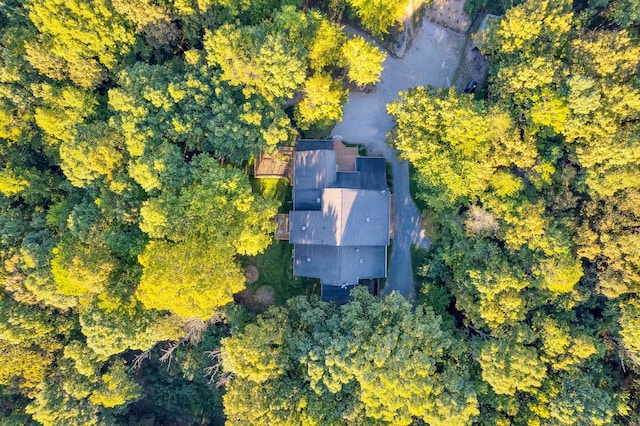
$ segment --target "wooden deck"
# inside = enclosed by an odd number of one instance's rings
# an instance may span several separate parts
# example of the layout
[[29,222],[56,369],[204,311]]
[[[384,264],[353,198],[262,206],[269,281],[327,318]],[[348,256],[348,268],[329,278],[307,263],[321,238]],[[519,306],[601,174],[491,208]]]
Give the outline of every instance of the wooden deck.
[[289,214],[276,214],[274,219],[277,225],[275,232],[274,239],[277,240],[284,240],[288,241],[290,236],[289,223]]
[[286,146],[278,147],[271,155],[261,151],[259,156],[256,160],[254,166],[254,178],[288,178],[291,182],[292,178],[292,162],[294,147]]
[[338,171],[355,171],[355,160],[358,155],[358,147],[347,147],[338,139],[334,139],[333,143],[333,147],[336,154],[338,167]]

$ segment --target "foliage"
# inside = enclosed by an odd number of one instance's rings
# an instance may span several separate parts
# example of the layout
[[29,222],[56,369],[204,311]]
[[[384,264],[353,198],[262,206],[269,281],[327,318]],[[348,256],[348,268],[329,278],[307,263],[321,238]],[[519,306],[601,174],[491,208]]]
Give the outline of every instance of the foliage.
[[386,53],[381,51],[376,47],[367,43],[361,36],[354,36],[345,43],[342,48],[342,60],[344,65],[348,70],[347,75],[349,80],[361,87],[374,84],[378,82],[383,68],[383,63],[386,58]]
[[[28,54],[31,46],[31,53],[27,58],[34,67],[49,77],[59,79],[66,76],[79,86],[90,89],[96,87],[105,77],[105,71],[117,68],[135,42],[135,37],[128,22],[113,10],[110,2],[102,0],[94,0],[90,2],[50,0],[36,0],[28,2],[29,17],[40,33],[37,42],[27,46]],[[49,61],[53,60],[61,68],[55,71],[47,64],[40,63],[44,58],[40,55],[46,55]]]
[[401,22],[408,4],[407,0],[392,0],[388,1],[380,0],[347,0],[347,3],[354,9],[356,14],[360,19],[364,27],[370,31],[373,35],[381,36],[387,33],[389,28],[395,24]]
[[288,44],[283,33],[265,34],[263,29],[259,27],[253,27],[235,28],[231,25],[227,25],[205,36],[205,47],[208,54],[207,59],[210,63],[218,65],[222,70],[222,78],[233,86],[241,86],[246,97],[257,93],[269,101],[282,98],[291,97],[304,81],[305,77],[305,67],[302,57],[302,51],[295,47]]
[[308,129],[312,126],[330,127],[342,119],[342,105],[346,102],[347,94],[344,90],[327,75],[318,74],[310,78],[305,83],[304,90],[305,96],[296,106],[295,115],[298,126],[304,130]]
[[465,340],[477,364],[476,382],[481,424],[610,424],[621,422],[636,406],[635,375],[637,371],[637,350],[632,331],[637,324],[638,265],[637,158],[637,90],[638,45],[631,32],[597,20],[614,19],[613,10],[626,2],[592,2],[594,9],[581,11],[576,4],[563,0],[517,2],[479,38],[481,50],[490,61],[487,99],[440,90],[412,89],[387,107],[396,122],[389,141],[414,168],[417,194],[440,231],[426,263],[418,267],[425,303],[433,303],[453,317],[450,326],[471,335]]
[[[453,91],[432,93],[421,86],[402,94],[401,98],[388,106],[389,113],[395,118],[397,125],[393,132],[393,143],[401,152],[402,157],[410,161],[418,171],[420,185],[430,187],[429,197],[435,201],[430,203],[436,210],[465,200],[471,200],[488,188],[493,174],[497,167],[509,165],[514,157],[503,145],[503,138],[510,133],[509,123],[497,127],[501,116],[488,115],[482,102],[474,101]],[[515,152],[521,156],[530,154]]]
[[376,300],[363,289],[353,290],[354,301],[339,309],[332,305],[300,297],[290,300],[287,310],[273,308],[239,334],[223,340],[223,366],[236,376],[230,383],[224,399],[226,412],[230,420],[256,424],[267,419],[274,425],[289,422],[393,422],[397,424],[410,424],[413,417],[419,417],[430,424],[445,424],[448,420],[461,424],[469,423],[478,412],[476,397],[469,383],[467,370],[455,367],[455,360],[462,355],[451,336],[440,329],[440,321],[430,309],[411,311],[411,306],[398,295],[393,295],[384,300]]
[[274,202],[252,194],[248,179],[236,170],[219,166],[214,159],[201,155],[192,161],[192,182],[179,190],[167,190],[144,203],[141,209],[142,222],[139,227],[152,238],[138,258],[144,270],[135,296],[147,307],[162,310],[169,310],[186,319],[196,316],[206,319],[212,316],[216,309],[232,301],[232,296],[244,288],[244,277],[235,259],[236,254],[255,255],[264,250],[269,243],[273,226],[270,220],[277,210]]
[[[353,302],[340,307],[308,298],[318,284],[292,278],[290,245],[272,241],[273,213],[288,211],[288,182],[251,184],[245,172],[258,153],[294,141],[298,129],[327,127],[340,120],[347,87],[369,88],[379,80],[386,54],[360,37],[349,37],[337,22],[355,17],[378,37],[402,21],[407,1],[322,0],[313,4],[329,13],[329,18],[298,0],[86,0],[4,0],[0,5],[0,415],[4,424],[222,424],[225,420],[247,424],[513,424],[517,425],[638,423],[639,402],[640,198],[638,172],[640,97],[637,0],[537,0],[469,1],[466,7],[504,13],[478,41],[489,64],[487,91],[471,96],[451,90],[411,89],[388,107],[397,125],[388,137],[414,172],[415,194],[435,233],[432,248],[414,259],[421,296],[413,307],[396,295],[378,300],[356,289]],[[272,288],[276,305],[258,318],[233,299],[245,286],[241,266],[257,265],[261,277],[249,290]]]

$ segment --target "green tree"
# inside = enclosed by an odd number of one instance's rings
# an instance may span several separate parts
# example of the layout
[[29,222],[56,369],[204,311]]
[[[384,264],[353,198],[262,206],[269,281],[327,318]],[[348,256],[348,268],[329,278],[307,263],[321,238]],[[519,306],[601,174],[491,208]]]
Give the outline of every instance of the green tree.
[[262,27],[237,27],[226,25],[213,32],[205,33],[204,45],[207,55],[207,61],[211,64],[219,66],[222,71],[221,78],[232,86],[239,86],[247,98],[254,94],[260,95],[268,101],[279,100],[292,97],[304,82],[306,74],[306,64],[303,57],[303,52],[300,46],[289,44],[282,32],[266,33]]
[[377,36],[381,36],[388,33],[388,29],[395,24],[401,22],[405,14],[405,10],[408,6],[407,0],[393,0],[389,1],[379,0],[347,0],[347,2],[355,11],[364,26],[373,34]]
[[138,0],[134,1],[120,0],[115,0],[111,2],[115,11],[135,24],[136,33],[142,34],[148,45],[155,49],[164,50],[171,52],[177,45],[184,34],[180,29],[177,20],[177,16],[170,9],[172,5],[164,5],[158,4],[150,0]]
[[64,356],[60,359],[57,374],[50,376],[39,388],[33,400],[26,408],[27,413],[31,414],[33,419],[44,425],[69,424],[98,424],[111,421],[112,417],[111,412],[107,408],[122,406],[134,400],[139,396],[140,388],[126,373],[126,368],[122,360],[117,360],[104,366],[87,347],[77,341],[67,343],[64,352]]
[[[204,65],[203,52],[191,50],[185,53],[187,63],[168,66],[153,66],[140,63],[120,73],[120,86],[109,91],[109,104],[117,112],[114,119],[122,131],[128,153],[132,158],[128,172],[146,189],[153,189],[176,180],[183,158],[177,159],[186,153],[207,152],[238,164],[247,160],[261,149],[270,149],[277,144],[289,139],[290,121],[282,110],[255,96],[248,100],[221,80],[219,72]],[[117,132],[115,140],[105,141],[118,147]],[[182,185],[179,180],[173,184]]]
[[213,315],[215,309],[231,301],[232,295],[244,288],[244,276],[235,258],[236,254],[254,255],[264,250],[271,241],[272,224],[271,219],[276,211],[275,202],[252,193],[247,177],[237,170],[219,166],[215,159],[202,155],[192,160],[192,179],[190,184],[180,189],[162,191],[160,195],[145,202],[141,210],[142,221],[139,227],[152,238],[138,260],[143,266],[143,273],[136,295],[147,307],[161,310],[168,309],[185,318],[196,316],[206,319]]
[[98,103],[97,96],[92,93],[73,86],[65,86],[61,87],[44,83],[33,87],[33,96],[41,99],[40,107],[35,109],[35,121],[45,135],[45,141],[51,145],[56,146],[73,138],[76,133],[75,126],[83,122],[94,114]]
[[[84,88],[93,89],[106,77],[105,71],[116,69],[131,50],[135,39],[130,23],[113,10],[111,3],[105,0],[93,0],[89,2],[53,0],[35,0],[27,2],[29,17],[41,34],[33,49],[51,55],[61,66],[62,74],[69,77],[73,82]],[[53,67],[42,67],[38,57],[31,55],[26,57],[36,69],[42,69],[47,76],[54,78],[60,78],[48,72]]]
[[534,347],[526,346],[513,342],[492,339],[483,343],[478,358],[482,371],[482,378],[491,385],[492,389],[498,394],[513,395],[518,391],[525,392],[531,392],[540,387],[547,374],[544,363],[540,360],[538,352]]
[[284,374],[290,367],[291,360],[289,357],[285,333],[289,330],[287,312],[283,309],[274,308],[259,317],[255,324],[248,324],[242,333],[242,340],[235,336],[222,339],[222,362],[225,370],[231,372],[240,379],[244,379],[259,384],[271,379],[276,379]]
[[400,99],[388,105],[388,111],[395,118],[396,126],[392,132],[393,145],[400,150],[402,158],[407,159],[419,172],[419,185],[430,189],[424,193],[428,197],[428,202],[434,209],[441,209],[464,200],[470,200],[487,189],[492,174],[496,167],[496,162],[501,160],[500,155],[492,152],[490,124],[483,105],[457,94],[453,91],[433,93],[421,86],[402,94]]
[[223,341],[224,366],[237,375],[228,385],[228,391],[224,398],[226,413],[235,421],[258,423],[261,415],[268,416],[272,424],[311,422],[350,422],[410,424],[416,416],[431,424],[444,424],[451,421],[466,425],[479,413],[476,396],[468,381],[468,372],[454,361],[465,356],[452,337],[440,329],[440,319],[430,310],[419,307],[413,312],[410,304],[397,294],[383,300],[375,299],[364,290],[353,290],[354,301],[338,309],[333,305],[301,298],[291,300],[287,311],[272,309],[254,326],[248,326],[245,331]]
[[95,122],[88,125],[81,125],[76,127],[75,135],[60,145],[60,156],[61,166],[66,176],[74,186],[83,187],[88,185],[99,179],[108,182],[114,179],[116,173],[122,169],[125,158],[123,134],[104,122]]
[[347,70],[347,78],[361,87],[375,84],[379,81],[383,68],[383,63],[386,58],[386,54],[360,36],[355,36],[343,44],[342,49],[342,64]]
[[640,21],[640,3],[636,0],[614,0],[609,2],[608,14],[613,20],[617,24],[624,28],[630,27],[635,25],[636,27]]
[[640,252],[636,243],[636,237],[640,224],[640,213],[638,209],[640,198],[640,192],[636,189],[624,191],[616,196],[610,197],[600,202],[591,201],[585,204],[582,215],[584,221],[581,227],[578,242],[580,247],[579,254],[584,257],[592,260],[597,268],[597,281],[596,291],[610,298],[616,298],[626,293],[639,293],[640,276],[637,269],[640,264]]
[[322,72],[337,66],[341,62],[342,56],[342,47],[346,41],[346,36],[340,27],[326,20],[322,20],[318,26],[312,42],[308,48],[308,56],[310,67],[317,72]]
[[115,266],[115,260],[111,255],[109,250],[103,246],[92,246],[81,244],[70,238],[62,240],[60,244],[53,249],[53,256],[51,262],[51,270],[59,293],[70,296],[82,296],[88,293],[99,293],[103,291]]
[[525,271],[515,262],[510,262],[508,255],[496,243],[486,240],[467,240],[461,239],[456,241],[444,258],[453,270],[453,285],[457,308],[464,312],[466,317],[476,326],[481,327],[486,325],[493,330],[502,326],[516,325],[524,319],[527,313],[532,307],[532,299],[526,296],[530,291],[531,283],[527,278]]
[[578,423],[599,425],[614,424],[614,417],[618,412],[615,401],[608,392],[595,386],[588,379],[567,377],[560,380],[556,383],[549,383],[541,389],[537,403],[531,404],[532,410],[537,413],[542,420],[541,424],[550,424],[569,425]]
[[218,308],[234,300],[232,295],[244,289],[244,275],[234,260],[235,251],[230,247],[212,247],[210,240],[191,238],[186,241],[177,243],[162,241],[151,241],[139,257],[139,261],[143,268],[143,274],[135,295],[148,309],[169,310],[186,319],[196,316],[206,320],[214,315]]
[[[113,355],[122,353],[128,350],[139,350],[146,351],[160,341],[173,340],[179,340],[184,332],[182,326],[184,321],[174,315],[162,315],[158,312],[151,309],[146,309],[143,304],[130,294],[131,290],[120,294],[113,290],[101,294],[92,299],[90,303],[79,312],[79,320],[82,333],[86,338],[86,344],[100,359],[106,359]],[[127,285],[132,285],[123,277],[118,277]]]
[[342,107],[347,98],[347,93],[338,82],[333,81],[329,75],[318,74],[307,79],[304,86],[304,98],[296,105],[295,113],[296,121],[299,127],[306,130],[312,126],[318,126],[322,128],[330,127],[342,119]]
[[25,179],[21,176],[16,173],[16,171],[7,164],[4,169],[0,171],[0,193],[5,196],[10,197],[18,194],[30,186],[29,181]]
[[583,276],[583,268],[580,260],[570,255],[563,255],[540,260],[538,268],[533,272],[540,275],[543,281],[542,286],[550,291],[554,293],[566,293],[572,291],[574,287]]
[[576,325],[565,322],[561,320],[556,320],[551,317],[542,318],[541,316],[535,316],[533,323],[533,328],[541,338],[542,342],[540,354],[540,359],[551,366],[555,371],[564,371],[575,372],[590,358],[598,354],[598,349],[596,340],[592,337],[582,328]]

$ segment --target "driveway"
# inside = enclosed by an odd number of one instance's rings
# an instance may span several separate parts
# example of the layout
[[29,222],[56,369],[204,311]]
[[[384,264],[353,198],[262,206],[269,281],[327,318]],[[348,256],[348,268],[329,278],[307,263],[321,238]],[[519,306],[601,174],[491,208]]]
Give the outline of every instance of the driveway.
[[369,155],[383,155],[392,167],[395,204],[394,238],[391,252],[387,283],[382,294],[389,294],[394,290],[408,298],[415,298],[415,291],[410,252],[412,243],[423,248],[428,248],[431,243],[421,228],[420,213],[410,195],[408,163],[397,158],[397,152],[386,144],[386,136],[393,126],[393,121],[386,111],[386,105],[399,96],[399,92],[418,86],[450,87],[452,83],[454,75],[458,66],[464,42],[464,36],[445,29],[425,20],[421,29],[415,37],[411,48],[401,60],[387,56],[380,82],[372,93],[351,93],[348,101],[344,108],[343,120],[334,127],[333,135],[351,143],[358,143],[366,146]]

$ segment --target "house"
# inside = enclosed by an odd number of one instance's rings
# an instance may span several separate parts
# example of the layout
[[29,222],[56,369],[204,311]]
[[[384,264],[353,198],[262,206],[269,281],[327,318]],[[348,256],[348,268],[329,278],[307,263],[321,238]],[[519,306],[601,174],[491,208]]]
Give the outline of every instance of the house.
[[[333,141],[313,140],[299,140],[293,158],[293,209],[289,214],[289,242],[294,244],[293,257],[293,276],[319,278],[322,285],[322,300],[343,303],[348,302],[350,290],[361,281],[387,277],[387,248],[389,241],[391,194],[387,187],[385,158],[354,156],[355,161],[345,162],[338,158],[341,149],[335,150]],[[349,170],[340,170],[338,164],[352,164]]]

